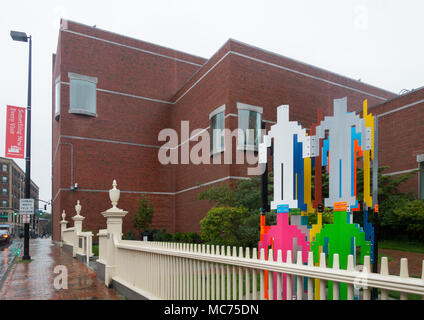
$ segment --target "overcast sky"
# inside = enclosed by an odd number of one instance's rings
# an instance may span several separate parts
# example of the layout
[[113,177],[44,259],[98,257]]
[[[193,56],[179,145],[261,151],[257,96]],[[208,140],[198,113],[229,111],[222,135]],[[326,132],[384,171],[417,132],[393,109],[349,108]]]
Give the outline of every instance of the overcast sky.
[[[0,5],[0,157],[5,155],[5,139],[6,105],[27,106],[28,44],[11,41],[10,30],[24,31],[33,36],[33,56],[31,178],[40,188],[40,199],[51,200],[51,93],[52,54],[56,51],[60,18],[64,18],[175,49],[207,58],[211,57],[229,37],[304,62],[398,93],[403,89],[412,89],[424,86],[424,0],[376,0],[292,1],[208,0],[186,1],[182,0],[94,1],[82,0],[64,1],[3,1]],[[20,167],[25,171],[25,160],[16,160]]]

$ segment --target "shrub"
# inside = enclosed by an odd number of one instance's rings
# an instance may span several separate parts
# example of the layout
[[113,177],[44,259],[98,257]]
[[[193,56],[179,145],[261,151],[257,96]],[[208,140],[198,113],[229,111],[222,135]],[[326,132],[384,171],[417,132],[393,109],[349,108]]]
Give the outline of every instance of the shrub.
[[202,242],[201,238],[199,234],[195,232],[187,232],[182,234],[182,238],[184,243],[200,243]]
[[163,230],[153,230],[153,234],[152,237],[153,241],[160,241],[167,242],[171,242],[173,237],[172,236],[171,234],[166,232],[166,231],[162,229]]
[[248,211],[246,208],[224,207],[216,207],[209,210],[206,216],[200,221],[201,231],[201,239],[208,243],[218,245],[238,246],[245,245],[239,238],[239,228],[240,226],[248,216]]
[[412,201],[405,202],[403,206],[395,209],[393,213],[398,219],[401,223],[401,225],[404,229],[408,235],[408,239],[414,239],[422,241],[424,240],[424,200],[414,200]]
[[123,240],[136,240],[136,236],[132,230],[130,230],[126,232],[123,237]]

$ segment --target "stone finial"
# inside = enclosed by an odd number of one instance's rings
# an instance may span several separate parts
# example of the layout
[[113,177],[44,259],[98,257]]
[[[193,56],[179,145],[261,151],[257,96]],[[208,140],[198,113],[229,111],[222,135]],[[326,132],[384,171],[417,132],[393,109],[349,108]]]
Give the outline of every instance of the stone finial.
[[62,214],[61,214],[63,222],[65,220],[66,216],[65,210],[63,210]]
[[109,190],[109,196],[113,207],[111,208],[114,209],[118,209],[117,206],[120,196],[120,190],[116,188],[117,184],[116,180],[113,180],[113,185],[112,183],[113,188]]
[[80,215],[81,209],[82,208],[80,204],[80,202],[81,201],[77,200],[77,206],[76,204],[75,209],[78,217]]

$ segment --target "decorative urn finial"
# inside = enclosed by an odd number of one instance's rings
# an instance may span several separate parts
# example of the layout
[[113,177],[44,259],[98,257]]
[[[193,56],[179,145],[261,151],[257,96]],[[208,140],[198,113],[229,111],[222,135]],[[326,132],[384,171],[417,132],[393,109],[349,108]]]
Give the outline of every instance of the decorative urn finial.
[[81,209],[82,208],[80,204],[80,202],[81,201],[77,200],[77,206],[76,204],[75,209],[78,217],[80,215]]
[[63,210],[62,214],[61,214],[63,222],[65,220],[66,216],[65,210]]
[[113,188],[109,190],[109,196],[113,207],[111,208],[114,209],[118,209],[117,206],[120,196],[120,190],[116,188],[117,184],[116,180],[113,180],[113,185],[112,183]]

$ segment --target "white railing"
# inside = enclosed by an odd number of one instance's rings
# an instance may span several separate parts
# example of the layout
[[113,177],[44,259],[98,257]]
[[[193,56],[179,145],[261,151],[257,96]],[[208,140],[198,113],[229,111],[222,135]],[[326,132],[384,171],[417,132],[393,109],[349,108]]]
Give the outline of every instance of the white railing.
[[[314,299],[314,279],[320,279],[320,300],[327,299],[327,281],[333,281],[333,296],[339,298],[339,283],[347,283],[347,299],[354,299],[354,286],[359,287],[363,290],[358,299],[370,299],[370,288],[380,289],[380,299],[388,299],[388,291],[400,292],[400,299],[407,299],[408,293],[424,296],[424,279],[410,278],[407,274],[407,259],[402,259],[400,276],[388,275],[387,258],[382,258],[381,274],[369,273],[364,270],[370,270],[369,257],[365,257],[365,262],[361,272],[355,270],[352,255],[348,256],[348,270],[339,270],[338,255],[334,256],[334,268],[325,267],[325,254],[321,253],[320,266],[314,266],[312,252],[309,253],[308,264],[292,263],[292,253],[288,251],[287,262],[283,264],[280,250],[277,261],[265,260],[263,248],[261,252],[261,258],[257,259],[257,251],[253,248],[251,256],[249,249],[187,244],[129,241],[121,241],[114,239],[116,272],[113,279],[149,299],[180,299],[184,300],[217,299],[233,299],[240,300],[265,299],[265,274],[268,273],[268,295],[270,300],[274,299],[273,282],[273,274],[277,279],[277,299],[282,299],[282,291],[286,289],[287,299]],[[283,274],[287,275],[287,288],[282,288]],[[301,261],[301,252],[298,252],[297,261]],[[308,279],[305,287],[303,279]],[[273,257],[272,249],[268,256]]]
[[76,215],[71,218],[74,220],[74,227],[67,228],[68,221],[65,220],[66,216],[65,210],[63,210],[62,216],[62,220],[60,221],[61,227],[61,237],[62,241],[61,245],[65,244],[71,246],[72,246],[72,254],[75,258],[77,254],[82,255],[86,257],[86,262],[89,263],[89,258],[93,256],[92,249],[92,239],[93,235],[92,232],[82,232],[82,222],[86,218],[80,215],[81,209],[80,201],[78,200],[75,207],[76,211]]
[[101,229],[97,235],[99,240],[98,257],[97,262],[99,262],[103,264],[105,264],[106,260],[106,255],[107,235],[107,230],[105,229]]
[[86,258],[86,262],[89,263],[89,258],[93,256],[92,247],[92,239],[93,235],[92,232],[78,232],[77,235],[78,241],[77,254],[84,255]]
[[70,227],[72,228],[68,228],[62,231],[62,239],[64,244],[72,246],[74,245],[74,236],[75,232],[74,227]]

